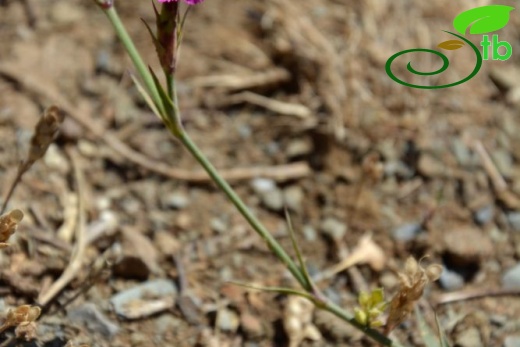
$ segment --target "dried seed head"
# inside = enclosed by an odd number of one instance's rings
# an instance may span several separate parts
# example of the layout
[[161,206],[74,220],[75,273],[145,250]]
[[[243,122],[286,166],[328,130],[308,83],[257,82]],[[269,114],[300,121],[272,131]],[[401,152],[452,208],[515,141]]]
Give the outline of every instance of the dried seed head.
[[32,322],[28,322],[30,323],[18,325],[15,330],[15,334],[17,339],[21,340],[30,341],[36,339],[37,335],[37,328],[36,323]]
[[404,273],[398,273],[400,283],[400,287],[398,293],[393,298],[390,304],[390,311],[385,330],[388,333],[405,320],[407,316],[411,313],[416,302],[420,299],[427,284],[438,279],[442,271],[442,266],[435,264],[428,266],[425,270],[413,257],[409,257],[406,262]]
[[35,321],[41,315],[41,310],[38,306],[22,305],[14,309],[10,309],[7,314],[6,320],[4,323],[4,325],[12,326],[27,325]]
[[7,242],[11,235],[15,232],[19,222],[23,219],[23,212],[17,209],[15,209],[6,214],[0,216],[0,248],[6,247],[8,246]]
[[54,105],[47,108],[35,127],[35,132],[31,140],[31,144],[28,156],[25,165],[30,166],[38,159],[42,158],[49,146],[54,140],[59,130],[60,125],[64,119],[64,114]]

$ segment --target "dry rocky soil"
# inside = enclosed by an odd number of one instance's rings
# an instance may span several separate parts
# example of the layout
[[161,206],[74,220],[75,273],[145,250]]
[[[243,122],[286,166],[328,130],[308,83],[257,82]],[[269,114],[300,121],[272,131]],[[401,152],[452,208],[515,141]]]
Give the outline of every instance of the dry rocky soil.
[[[508,61],[485,60],[476,77],[456,87],[436,90],[414,89],[397,84],[385,73],[385,62],[395,52],[416,47],[433,48],[450,37],[453,17],[464,10],[492,3],[486,0],[448,1],[375,0],[355,1],[324,0],[206,0],[189,12],[177,75],[180,105],[186,130],[280,243],[294,256],[283,208],[288,208],[307,267],[326,297],[353,313],[359,291],[382,287],[388,299],[397,292],[406,259],[413,255],[424,266],[436,263],[444,267],[440,280],[428,285],[417,307],[432,327],[437,313],[441,327],[454,347],[520,346],[520,9],[512,11],[508,25],[496,33],[514,48]],[[283,295],[247,289],[231,283],[296,287],[296,282],[184,148],[168,132],[148,108],[129,77],[134,70],[104,13],[88,0],[0,0],[0,172],[3,198],[14,180],[19,162],[25,158],[35,125],[44,109],[55,104],[66,116],[59,135],[46,154],[23,177],[7,207],[20,209],[26,215],[0,257],[0,314],[16,306],[49,300],[37,324],[37,338],[25,346],[245,346],[376,346],[372,341],[343,321]],[[160,72],[155,51],[142,20],[154,27],[152,1],[116,1],[117,8],[145,61]],[[473,69],[476,60],[469,47],[447,53],[451,67],[441,75],[429,77],[407,76],[411,82],[440,84],[461,79]],[[414,315],[390,334],[405,346],[425,346]],[[439,58],[417,54],[417,69],[437,69]],[[296,306],[303,311],[297,318],[300,329],[287,329],[287,319]],[[358,260],[348,269],[329,270],[355,254]],[[16,346],[11,328],[1,334],[3,345]],[[73,275],[54,295],[49,296],[67,271]],[[404,76],[404,59],[395,71]],[[517,6],[517,2],[503,0],[504,5]],[[82,229],[84,247],[79,256]]]

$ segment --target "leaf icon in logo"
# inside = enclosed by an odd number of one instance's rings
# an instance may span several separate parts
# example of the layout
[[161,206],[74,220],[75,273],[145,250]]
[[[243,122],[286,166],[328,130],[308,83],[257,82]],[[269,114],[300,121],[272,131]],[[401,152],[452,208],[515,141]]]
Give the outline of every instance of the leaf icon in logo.
[[448,41],[441,42],[437,47],[442,49],[449,50],[456,50],[464,46],[464,42],[463,42],[459,40],[446,40]]
[[464,36],[469,26],[470,28],[470,34],[486,34],[500,29],[506,26],[509,20],[509,14],[514,8],[509,6],[501,5],[489,5],[471,9],[461,13],[453,20],[453,25],[456,30]]

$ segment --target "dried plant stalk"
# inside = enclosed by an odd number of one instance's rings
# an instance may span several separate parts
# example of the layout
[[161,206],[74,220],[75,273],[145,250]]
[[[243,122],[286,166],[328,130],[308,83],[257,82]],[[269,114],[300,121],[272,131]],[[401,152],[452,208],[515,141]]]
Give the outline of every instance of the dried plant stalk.
[[401,323],[407,318],[422,295],[425,287],[430,282],[435,281],[440,277],[442,270],[442,266],[437,264],[433,264],[424,269],[413,257],[409,257],[406,262],[404,273],[398,273],[400,283],[400,287],[398,293],[393,298],[390,304],[390,310],[385,329],[385,334],[387,334]]
[[64,115],[57,106],[53,105],[45,110],[42,116],[36,125],[34,134],[31,140],[29,152],[27,158],[19,165],[16,177],[10,188],[6,198],[4,201],[0,214],[4,212],[7,205],[16,187],[20,181],[24,173],[28,171],[36,161],[42,158],[50,145],[55,139],[58,133],[60,126],[64,119]]

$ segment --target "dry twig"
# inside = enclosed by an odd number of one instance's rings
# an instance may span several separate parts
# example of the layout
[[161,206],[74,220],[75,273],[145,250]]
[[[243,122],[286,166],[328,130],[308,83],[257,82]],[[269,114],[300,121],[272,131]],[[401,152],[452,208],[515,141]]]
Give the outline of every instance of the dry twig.
[[442,294],[435,301],[435,306],[442,305],[459,301],[472,300],[486,297],[509,296],[516,296],[520,295],[520,288],[505,288],[492,290],[487,289],[467,290],[460,291]]

